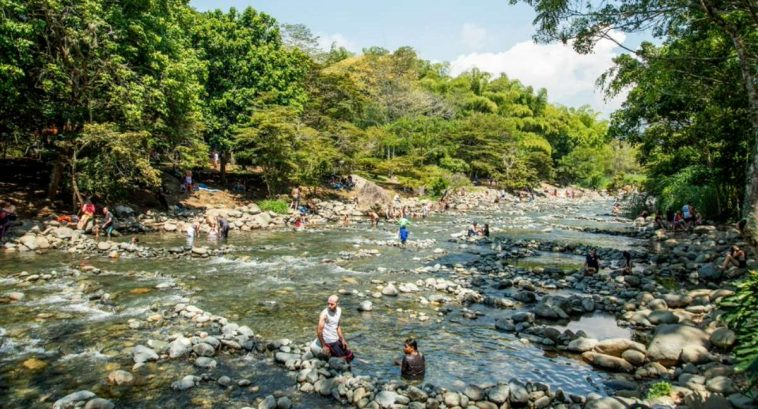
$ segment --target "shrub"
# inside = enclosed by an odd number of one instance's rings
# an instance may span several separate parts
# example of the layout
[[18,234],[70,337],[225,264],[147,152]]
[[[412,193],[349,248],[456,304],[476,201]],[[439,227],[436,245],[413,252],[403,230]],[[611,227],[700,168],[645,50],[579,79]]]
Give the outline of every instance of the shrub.
[[263,200],[258,203],[258,205],[262,211],[272,211],[279,214],[287,214],[289,210],[289,204],[282,200]]
[[737,292],[732,296],[725,299],[720,303],[720,307],[726,311],[722,318],[729,328],[736,332],[736,346],[733,351],[737,371],[744,372],[751,386],[758,385],[758,273],[752,271],[746,279],[737,284]]
[[653,399],[658,397],[669,396],[673,391],[671,384],[665,381],[661,381],[651,385],[647,393],[647,399]]

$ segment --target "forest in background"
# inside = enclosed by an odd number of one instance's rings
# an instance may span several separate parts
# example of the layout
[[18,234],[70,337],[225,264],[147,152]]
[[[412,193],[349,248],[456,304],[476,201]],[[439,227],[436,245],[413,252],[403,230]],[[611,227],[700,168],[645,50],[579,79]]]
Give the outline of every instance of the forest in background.
[[83,192],[113,199],[138,189],[158,189],[160,182],[159,164],[173,163],[181,169],[208,167],[210,151],[220,153],[222,175],[233,162],[235,171],[246,168],[260,171],[269,194],[285,191],[292,184],[316,185],[330,177],[354,172],[406,188],[438,195],[444,188],[478,182],[490,182],[507,189],[521,189],[545,180],[596,188],[617,187],[642,180],[635,149],[628,143],[609,138],[608,123],[588,107],[571,108],[549,103],[546,89],[534,89],[506,76],[493,77],[475,69],[453,78],[446,64],[422,60],[410,46],[391,51],[373,46],[356,55],[339,46],[323,52],[307,27],[280,23],[255,9],[197,12],[183,0],[129,1],[85,0],[1,0],[4,18],[0,24],[0,131],[3,157],[32,157],[51,164],[50,197],[64,193],[78,202]]

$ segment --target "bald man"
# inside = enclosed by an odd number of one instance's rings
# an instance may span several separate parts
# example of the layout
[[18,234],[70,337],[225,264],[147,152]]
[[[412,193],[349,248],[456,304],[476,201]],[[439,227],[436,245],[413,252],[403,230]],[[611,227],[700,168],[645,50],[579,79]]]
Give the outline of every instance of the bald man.
[[338,305],[339,298],[335,295],[330,295],[327,301],[327,307],[321,312],[317,329],[317,336],[326,353],[333,357],[344,357],[348,362],[352,360],[352,354],[349,350],[341,328],[341,309]]

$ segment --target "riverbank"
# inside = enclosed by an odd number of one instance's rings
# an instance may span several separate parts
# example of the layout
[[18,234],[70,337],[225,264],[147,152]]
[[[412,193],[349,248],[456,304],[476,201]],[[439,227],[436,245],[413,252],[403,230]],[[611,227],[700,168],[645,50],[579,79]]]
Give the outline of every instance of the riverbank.
[[[4,286],[16,289],[5,305],[23,312],[44,299],[44,288],[63,289],[64,298],[80,305],[77,310],[115,311],[116,334],[131,333],[113,337],[99,352],[137,379],[129,386],[99,385],[112,371],[103,374],[92,392],[128,408],[140,399],[123,395],[153,384],[145,399],[188,399],[188,406],[203,406],[196,394],[214,396],[219,388],[229,407],[302,405],[309,392],[327,395],[345,405],[361,407],[467,407],[527,406],[537,407],[625,407],[644,399],[649,383],[668,378],[686,396],[729,400],[734,407],[747,407],[743,396],[719,377],[731,374],[727,345],[717,348],[711,338],[728,330],[718,323],[717,301],[730,291],[718,284],[721,277],[687,277],[699,284],[673,290],[661,279],[680,271],[705,270],[735,238],[732,231],[709,228],[672,238],[620,219],[579,214],[569,221],[558,209],[578,211],[581,200],[538,200],[531,202],[485,203],[480,197],[460,200],[467,210],[454,210],[441,221],[417,222],[412,239],[426,244],[420,248],[401,249],[388,246],[394,229],[389,226],[370,231],[342,245],[329,244],[328,237],[363,232],[364,227],[330,228],[297,236],[290,232],[258,233],[260,241],[270,234],[288,241],[266,247],[234,242],[213,249],[206,257],[186,255],[143,267],[144,260],[122,249],[119,261],[108,261],[109,250],[82,250],[81,254],[53,251],[31,258],[69,256],[68,269],[4,273]],[[352,372],[314,356],[307,343],[312,337],[312,314],[323,308],[321,297],[338,291],[346,308],[348,337],[361,358],[374,361],[369,365],[354,365]],[[378,337],[392,351],[391,340],[375,331],[395,332],[397,338],[410,331],[420,336],[422,350],[432,357],[428,378],[439,386],[404,384],[381,372],[372,338]],[[631,245],[636,267],[633,275],[623,276],[610,267],[594,278],[583,278],[577,270],[582,261],[571,257],[584,254],[589,246],[580,242],[599,240],[612,246],[600,248],[601,257],[612,268],[620,257],[619,247]],[[457,335],[471,349],[498,333],[504,334],[503,344],[495,351],[478,353],[487,360],[473,367],[452,355],[435,352],[437,342],[454,343]],[[657,359],[653,343],[667,325],[678,325],[677,331],[696,328],[699,345],[684,345],[674,358]],[[600,313],[610,314],[610,320],[631,331],[631,337],[596,339],[591,328],[576,330],[558,328]],[[283,292],[251,311],[235,299],[253,290],[240,277],[251,279],[250,285],[269,287],[264,277],[239,275],[246,270],[261,268],[273,281],[289,280],[269,291]],[[244,377],[238,366],[277,360],[292,376],[268,392],[257,377]],[[578,378],[591,374],[608,374],[597,393],[571,391],[570,383],[559,382],[562,371]],[[455,238],[472,220],[491,220],[495,237],[486,243]],[[469,382],[448,381],[438,373],[451,364],[459,374],[499,367],[487,381],[472,373]],[[543,381],[527,370],[507,376],[507,367],[519,368],[521,358],[507,351],[520,348],[542,372]],[[331,286],[311,280],[301,287],[299,269],[320,271],[328,267]],[[579,363],[536,360],[538,351],[590,362],[599,369],[588,373]],[[140,246],[158,254],[183,237],[164,233],[177,239],[144,240]],[[164,344],[184,344],[191,340],[185,355],[173,357]],[[281,267],[258,258],[261,252],[283,254]],[[41,311],[29,318],[54,325],[57,315]],[[227,276],[239,283],[234,287],[215,286],[207,280],[225,281]],[[559,258],[558,266],[523,263],[540,259]],[[53,366],[59,361],[43,354],[35,359]],[[23,334],[3,334],[20,345]],[[9,253],[24,266],[25,253]],[[221,266],[239,266],[239,272],[222,270]],[[20,369],[40,364],[22,360]],[[566,243],[566,237],[580,237],[579,243]],[[528,237],[532,234],[553,237],[541,240]],[[56,399],[77,389],[54,393]],[[298,383],[298,394],[285,386]],[[125,317],[122,312],[142,305]],[[311,311],[299,319],[299,310]],[[308,327],[302,338],[301,322]],[[307,241],[288,243],[293,237]],[[305,254],[321,250],[315,258]],[[114,389],[125,391],[113,398]],[[481,340],[475,333],[486,330]]]

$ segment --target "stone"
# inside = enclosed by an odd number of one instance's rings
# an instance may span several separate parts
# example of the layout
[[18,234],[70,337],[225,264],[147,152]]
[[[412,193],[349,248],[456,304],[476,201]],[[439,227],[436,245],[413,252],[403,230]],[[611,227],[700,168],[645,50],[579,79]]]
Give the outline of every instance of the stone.
[[95,398],[88,401],[84,407],[84,409],[115,409],[115,404],[109,400],[101,398]]
[[171,385],[172,389],[181,391],[189,389],[194,387],[199,378],[195,376],[191,375],[185,375],[181,380],[173,382]]
[[181,336],[172,341],[169,345],[169,354],[170,358],[178,358],[188,354],[191,350],[192,346],[191,341],[185,337]]
[[632,349],[628,349],[622,353],[621,358],[625,360],[631,364],[635,366],[640,366],[644,364],[646,360],[646,356],[644,352]]
[[454,392],[446,392],[443,396],[443,400],[445,404],[449,407],[452,407],[459,406],[461,401],[460,396],[458,393]]
[[653,325],[666,324],[675,324],[679,322],[679,318],[669,310],[657,310],[651,312],[647,317],[648,321]]
[[378,404],[380,408],[383,408],[387,409],[392,407],[395,403],[399,395],[395,392],[391,391],[382,391],[377,393],[373,401]]
[[629,349],[645,352],[645,346],[637,342],[622,338],[614,338],[600,341],[595,347],[594,350],[602,354],[615,356],[616,357],[620,357],[623,352]]
[[473,401],[479,401],[484,399],[484,391],[479,387],[475,385],[467,385],[463,392],[463,394]]
[[584,408],[585,409],[626,409],[627,405],[618,399],[611,397],[604,397],[602,398],[588,401]]
[[42,369],[43,369],[48,366],[45,362],[39,359],[35,358],[30,358],[25,360],[22,364],[23,367],[29,370],[34,371]]
[[736,341],[736,334],[732,331],[727,328],[723,327],[714,331],[709,338],[711,343],[717,347],[723,349],[728,349],[732,347]]
[[705,363],[711,361],[711,356],[708,350],[704,347],[700,345],[686,345],[682,350],[680,358],[683,362],[687,363],[691,363],[696,365]]
[[103,242],[98,242],[97,246],[98,250],[105,251],[110,250],[112,245],[111,242],[105,241],[101,241]]
[[289,397],[285,396],[278,398],[276,408],[279,409],[289,409],[292,407],[292,403]]
[[65,396],[62,398],[55,401],[53,405],[53,409],[67,409],[74,408],[77,404],[79,402],[88,400],[96,396],[93,392],[86,390],[81,390],[83,391],[78,391]]
[[22,236],[18,241],[29,250],[35,250],[38,248],[37,243],[36,236],[29,234]]
[[632,372],[634,369],[632,365],[624,359],[617,357],[596,352],[588,351],[582,354],[582,358],[589,363],[596,366],[613,371]]
[[222,376],[217,379],[217,383],[221,386],[225,387],[229,387],[232,383],[232,381],[230,377],[226,376]]
[[109,384],[118,385],[131,384],[134,380],[134,376],[129,372],[122,370],[115,370],[108,374],[107,380]]
[[529,401],[529,393],[527,389],[524,384],[517,380],[511,380],[508,385],[510,393],[510,397],[509,399],[511,403],[525,403]]
[[723,376],[717,376],[706,381],[706,387],[709,391],[722,394],[727,395],[735,391],[733,382],[730,378]]
[[731,407],[729,401],[721,395],[704,393],[699,391],[694,392],[685,396],[684,403],[688,409],[728,409]]
[[11,292],[7,294],[7,297],[12,301],[19,301],[24,299],[25,295],[24,293],[20,292]]
[[385,296],[397,296],[399,293],[398,289],[391,283],[389,283],[382,289],[381,293]]
[[153,350],[145,346],[141,345],[134,346],[133,355],[133,359],[135,363],[142,363],[153,360],[153,361],[157,361],[159,358],[158,354]]
[[202,342],[197,344],[192,347],[193,352],[199,356],[206,357],[211,357],[215,355],[215,351],[214,347],[206,343]]
[[707,281],[715,281],[721,278],[722,274],[722,271],[716,267],[715,263],[708,263],[703,265],[698,269],[698,273],[699,277]]
[[337,357],[331,357],[328,362],[329,363],[329,367],[339,372],[343,372],[349,370],[350,366],[345,359]]
[[164,231],[169,232],[175,232],[177,229],[177,225],[173,223],[169,222],[165,222],[163,226]]
[[373,304],[372,302],[368,300],[365,300],[361,302],[358,309],[360,311],[366,312],[374,310],[373,309]]
[[195,361],[194,365],[201,368],[207,368],[211,369],[216,367],[217,366],[217,362],[213,359],[208,357],[198,357]]
[[414,386],[410,386],[407,390],[406,393],[408,397],[411,401],[420,402],[426,402],[428,398],[427,393],[420,389]]
[[647,348],[647,355],[650,360],[659,362],[666,366],[673,365],[679,361],[682,351],[685,346],[699,346],[706,347],[708,338],[707,334],[698,328],[677,324],[665,324],[657,327],[650,343]]
[[488,399],[493,402],[498,404],[502,404],[509,400],[510,392],[510,388],[508,384],[504,384],[500,383],[488,389],[486,394]]
[[276,409],[277,403],[276,398],[272,395],[268,395],[258,404],[257,409]]
[[756,407],[753,399],[741,393],[734,393],[727,397],[728,401],[737,409],[755,409]]
[[600,342],[596,339],[588,338],[578,338],[568,343],[567,349],[572,352],[576,352],[580,353],[592,350]]
[[192,247],[191,251],[193,255],[200,256],[207,256],[208,254],[208,249],[205,247]]

